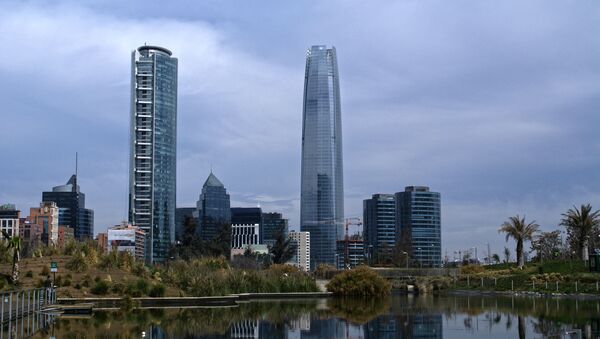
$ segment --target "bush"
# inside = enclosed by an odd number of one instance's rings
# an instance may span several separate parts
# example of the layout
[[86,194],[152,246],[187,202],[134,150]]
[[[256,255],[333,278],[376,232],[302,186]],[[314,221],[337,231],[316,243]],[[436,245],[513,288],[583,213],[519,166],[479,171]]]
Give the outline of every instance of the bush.
[[141,297],[142,295],[142,294],[136,287],[133,283],[128,283],[125,290],[126,295],[132,297]]
[[102,295],[107,294],[110,288],[110,286],[108,282],[101,280],[99,281],[97,281],[93,287],[90,289],[91,293],[98,295]]
[[124,284],[120,283],[116,283],[112,285],[112,289],[111,289],[113,293],[118,294],[120,295],[124,293],[126,289],[126,287]]
[[33,277],[33,272],[30,270],[28,270],[25,275],[26,277],[31,278]]
[[88,270],[89,265],[83,252],[79,252],[81,253],[76,254],[67,262],[66,267],[67,269],[80,273]]
[[334,266],[327,264],[319,264],[316,268],[314,273],[317,278],[324,279],[328,279],[332,277],[337,270]]
[[479,265],[465,265],[460,267],[460,274],[470,275],[471,274],[477,274],[485,271],[485,269],[483,266]]
[[48,276],[50,274],[50,270],[49,266],[46,265],[42,267],[42,271],[38,274],[41,276]]
[[138,279],[136,282],[135,286],[138,291],[142,294],[146,294],[148,293],[149,285],[148,281],[147,281],[144,279]]
[[333,277],[327,285],[327,290],[336,295],[359,296],[385,296],[389,294],[391,290],[391,284],[386,280],[380,276],[373,270],[365,266],[360,266],[355,269],[343,271],[343,272]]
[[159,283],[152,286],[147,294],[151,297],[163,297],[166,289],[164,285]]

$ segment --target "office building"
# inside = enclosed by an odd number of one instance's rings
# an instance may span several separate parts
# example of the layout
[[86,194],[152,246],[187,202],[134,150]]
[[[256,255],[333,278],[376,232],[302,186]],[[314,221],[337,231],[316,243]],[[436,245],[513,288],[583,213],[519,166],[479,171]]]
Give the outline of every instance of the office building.
[[47,202],[54,201],[59,208],[59,225],[67,226],[73,229],[75,239],[79,241],[85,241],[93,238],[94,216],[94,211],[90,209],[85,208],[85,194],[81,192],[77,182],[77,174],[71,176],[65,185],[56,186],[52,188],[52,191],[42,192],[42,201]]
[[124,222],[119,225],[112,227],[107,230],[107,251],[129,252],[136,260],[144,261],[146,257],[145,253],[146,237],[146,232],[139,227],[130,224],[126,222]]
[[[59,225],[58,230],[58,247],[62,248],[71,241],[75,239],[74,234],[74,229],[70,227],[66,226]],[[60,220],[60,215],[59,218]]]
[[195,219],[191,221],[194,222],[196,226],[194,232],[196,232],[196,229],[199,229],[199,225],[197,221],[194,216],[196,209],[195,207],[185,207],[181,208],[176,208],[175,217],[175,242],[179,242],[183,241],[183,237],[185,232],[186,227],[186,221],[190,218]]
[[311,246],[311,267],[313,268],[322,263],[335,265],[336,240],[343,239],[344,212],[342,137],[340,94],[336,49],[324,46],[313,46],[307,51],[304,85],[301,174],[301,231],[310,232]]
[[336,250],[336,267],[339,269],[351,269],[357,266],[361,265],[366,264],[366,255],[364,241],[363,239],[359,237],[354,236],[346,240],[338,240]]
[[392,253],[396,245],[397,236],[396,227],[396,206],[395,195],[391,194],[374,194],[371,199],[367,199],[363,201],[363,220],[364,236],[366,251],[371,264],[381,264],[389,262],[392,258]]
[[231,245],[232,255],[239,254],[239,250],[246,249],[250,246],[259,244],[260,234],[260,226],[262,222],[262,210],[259,208],[231,208]]
[[[0,230],[3,234],[5,231],[7,235],[11,237],[15,235],[18,236],[19,234],[20,215],[20,211],[16,209],[15,205],[11,204],[0,205]],[[4,235],[0,234],[0,239],[4,239]]]
[[411,265],[415,266],[432,267],[441,267],[442,262],[441,255],[441,212],[440,193],[434,192],[430,192],[429,187],[421,186],[407,186],[404,192],[396,193],[396,222],[400,237],[401,248],[409,253]]
[[107,251],[108,247],[108,234],[105,232],[101,232],[103,233],[98,233],[96,237],[97,245],[103,251]]
[[[28,227],[23,231],[29,231],[29,240],[33,240],[34,242],[39,239],[44,245],[51,246],[58,246],[59,216],[59,209],[56,203],[52,201],[48,202],[42,202],[39,207],[30,208],[30,214],[28,218]],[[36,227],[31,224],[39,225]],[[41,230],[41,234],[37,233]]]
[[278,234],[281,232],[285,240],[288,235],[288,219],[284,219],[281,213],[262,213],[262,221],[260,231],[260,243],[272,247],[275,243],[277,239]]
[[214,239],[222,228],[228,228],[231,223],[230,197],[222,183],[211,171],[203,186],[202,191],[197,202],[197,211],[194,213],[200,225],[199,230],[201,239],[205,241],[209,241]]
[[177,112],[177,77],[178,61],[168,49],[155,46],[142,46],[132,52],[131,66],[130,151],[129,206],[129,222],[143,229],[147,233],[149,245],[146,250],[148,262],[165,262],[171,245],[174,240],[176,197],[176,142]]
[[296,247],[296,253],[289,263],[294,266],[303,271],[307,272],[311,270],[311,265],[310,267],[311,259],[311,234],[308,232],[297,232],[293,231],[289,232],[289,236]]

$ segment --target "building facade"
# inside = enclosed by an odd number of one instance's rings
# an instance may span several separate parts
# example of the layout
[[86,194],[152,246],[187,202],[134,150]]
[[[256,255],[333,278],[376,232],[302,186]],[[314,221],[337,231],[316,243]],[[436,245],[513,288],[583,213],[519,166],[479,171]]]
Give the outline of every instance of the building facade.
[[399,192],[395,194],[396,202],[396,220],[402,248],[409,253],[411,265],[415,266],[432,267],[441,267],[442,262],[441,253],[441,206],[440,193],[430,191],[429,187],[421,186],[407,186],[404,192]]
[[263,213],[262,217],[262,221],[260,231],[260,243],[272,247],[275,243],[279,232],[282,232],[284,239],[287,238],[289,230],[288,229],[288,219],[284,219],[281,213]]
[[[59,220],[59,208],[55,202],[49,201],[51,202],[44,202],[40,203],[40,207],[30,208],[30,214],[28,218],[29,224],[30,225],[29,230],[30,234],[29,238],[36,241],[39,235],[41,243],[42,243],[48,246],[58,246]],[[35,233],[41,229],[41,234]],[[40,227],[30,226],[33,224],[37,225]]]
[[366,250],[369,260],[372,264],[379,263],[383,263],[387,260],[391,260],[392,253],[396,245],[397,236],[396,225],[396,203],[394,194],[374,194],[371,199],[367,199],[363,201],[363,217],[364,237]]
[[232,253],[236,253],[243,249],[251,247],[253,245],[258,245],[260,242],[260,229],[262,221],[262,210],[259,208],[231,208],[231,247]]
[[64,248],[66,244],[75,239],[74,233],[74,229],[70,227],[66,226],[59,225],[58,230],[58,245],[60,248]]
[[335,265],[336,240],[343,239],[344,215],[342,137],[340,91],[336,51],[335,47],[329,48],[325,46],[312,46],[307,52],[304,85],[301,175],[301,231],[310,232],[311,246],[311,268],[323,263]]
[[289,264],[295,266],[299,269],[307,272],[311,270],[311,233],[302,231],[300,232],[291,231],[293,232],[289,232],[289,236],[292,240],[296,248],[296,253],[294,257],[290,260]]
[[367,260],[365,249],[365,244],[363,239],[355,237],[345,240],[338,240],[336,250],[336,267],[339,269],[351,269],[356,267],[360,265],[366,264]]
[[52,191],[42,192],[42,201],[47,202],[51,201],[56,203],[59,208],[59,225],[71,227],[74,232],[75,239],[79,241],[84,241],[93,238],[94,216],[93,210],[85,208],[85,194],[81,192],[77,183],[77,175],[72,175],[65,185],[56,186],[52,188]]
[[146,241],[146,232],[139,227],[124,222],[124,223],[112,227],[107,230],[107,251],[129,252],[136,260],[144,261],[146,257],[145,249]]
[[[175,217],[175,241],[180,243],[183,239],[186,227],[185,223],[188,218],[193,218],[197,229],[199,227],[198,223],[194,216],[196,209],[195,207],[185,207],[181,208],[176,208]],[[193,231],[196,232],[196,230]]]
[[195,216],[199,223],[199,234],[202,240],[207,241],[213,240],[221,229],[227,227],[231,224],[231,218],[230,197],[221,181],[211,172],[204,184],[201,193],[197,202],[197,210]]
[[129,222],[138,226],[148,233],[147,262],[162,262],[167,259],[169,247],[174,240],[176,197],[176,138],[177,116],[177,78],[178,60],[165,48],[153,46],[142,46],[132,52],[131,67],[131,97],[129,207]]
[[[15,205],[9,204],[0,205],[0,230],[3,234],[5,231],[7,235],[11,237],[14,236],[19,236],[20,215],[20,211],[16,209]],[[4,239],[1,233],[0,235],[0,239]]]

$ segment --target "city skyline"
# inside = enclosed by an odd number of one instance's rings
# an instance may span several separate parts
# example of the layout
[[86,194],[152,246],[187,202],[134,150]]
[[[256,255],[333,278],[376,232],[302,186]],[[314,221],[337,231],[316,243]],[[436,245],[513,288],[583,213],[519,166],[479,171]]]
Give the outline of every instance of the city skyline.
[[[589,202],[597,209],[600,205],[596,133],[600,69],[594,36],[598,33],[596,5],[524,4],[515,1],[499,6],[484,3],[448,6],[443,3],[382,2],[369,6],[355,2],[323,4],[273,4],[224,6],[174,4],[167,10],[108,1],[95,5],[65,1],[54,4],[33,1],[0,5],[0,41],[13,52],[0,56],[0,72],[6,80],[0,95],[4,106],[0,128],[0,149],[8,160],[0,163],[0,201],[15,203],[22,212],[38,205],[40,192],[61,182],[72,167],[72,153],[80,151],[80,185],[85,187],[87,206],[95,211],[96,233],[127,218],[127,195],[129,52],[145,42],[171,48],[181,62],[178,156],[178,206],[193,206],[211,164],[230,190],[233,206],[261,206],[264,210],[282,212],[293,228],[299,228],[301,95],[304,49],[316,43],[335,45],[340,52],[344,114],[345,216],[361,216],[362,201],[375,193],[396,192],[408,185],[425,185],[443,194],[443,253],[490,242],[498,254],[506,244],[497,227],[511,215],[524,214],[547,230],[555,228],[562,214],[571,206]],[[36,155],[35,166],[29,161],[31,153]]]

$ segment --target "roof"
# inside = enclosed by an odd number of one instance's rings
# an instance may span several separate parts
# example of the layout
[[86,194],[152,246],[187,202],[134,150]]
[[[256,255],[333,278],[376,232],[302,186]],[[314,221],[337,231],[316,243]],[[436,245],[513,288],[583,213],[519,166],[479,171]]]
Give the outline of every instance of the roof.
[[218,178],[211,172],[206,180],[204,184],[204,187],[210,186],[213,187],[224,187],[224,186]]

